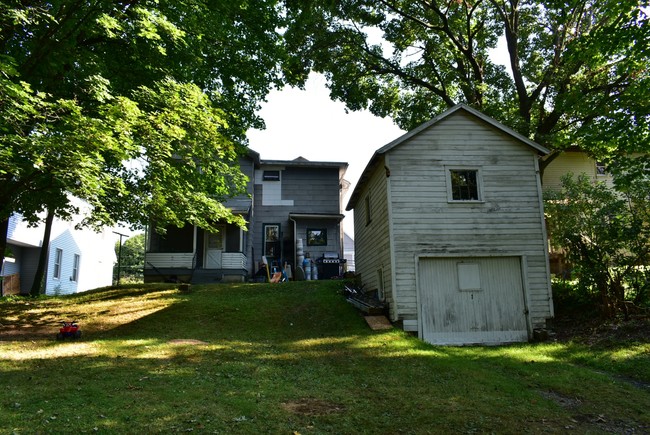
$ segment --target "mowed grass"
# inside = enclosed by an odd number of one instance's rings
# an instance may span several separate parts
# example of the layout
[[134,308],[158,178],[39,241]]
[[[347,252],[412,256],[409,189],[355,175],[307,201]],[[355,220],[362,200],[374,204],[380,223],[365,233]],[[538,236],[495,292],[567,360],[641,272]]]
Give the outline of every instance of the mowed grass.
[[[599,350],[572,344],[547,343],[489,347],[433,347],[399,330],[373,331],[341,294],[342,283],[332,282],[195,286],[190,293],[181,293],[172,284],[97,291],[68,297],[0,301],[0,433],[269,433],[273,434],[368,433],[555,433],[560,432],[597,433],[650,432],[650,346],[646,343],[628,343]],[[57,342],[58,320],[78,319],[84,336],[78,341]]]

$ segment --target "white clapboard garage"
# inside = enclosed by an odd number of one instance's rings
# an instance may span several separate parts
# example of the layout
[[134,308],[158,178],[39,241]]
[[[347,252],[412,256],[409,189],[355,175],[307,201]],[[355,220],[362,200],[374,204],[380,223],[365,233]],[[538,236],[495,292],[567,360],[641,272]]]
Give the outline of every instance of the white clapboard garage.
[[421,257],[418,262],[418,293],[420,312],[420,335],[425,341],[435,344],[465,344],[480,343],[484,344],[526,341],[529,335],[525,291],[522,273],[522,257],[459,257],[441,258]]

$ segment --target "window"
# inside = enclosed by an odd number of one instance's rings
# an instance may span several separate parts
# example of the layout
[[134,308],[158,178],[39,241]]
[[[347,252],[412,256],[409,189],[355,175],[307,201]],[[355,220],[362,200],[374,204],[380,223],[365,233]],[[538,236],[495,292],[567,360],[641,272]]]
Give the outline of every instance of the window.
[[365,218],[366,216],[365,222],[368,226],[371,222],[371,205],[370,192],[365,198]]
[[62,262],[63,250],[59,248],[57,248],[55,252],[54,267],[53,274],[53,278],[58,279],[60,279],[61,275],[61,268]]
[[603,176],[607,175],[607,169],[605,163],[601,161],[597,161],[596,164],[596,175],[599,176]]
[[307,229],[307,234],[306,238],[308,246],[327,246],[327,233],[326,229],[320,228],[318,229]]
[[263,175],[263,181],[280,181],[280,171],[278,170],[264,170]]
[[71,281],[77,282],[78,280],[79,265],[80,261],[80,256],[77,254],[75,254],[73,260],[73,267],[72,272]]
[[459,288],[460,291],[481,291],[480,268],[478,263],[457,263],[457,268]]
[[280,224],[264,224],[264,254],[268,259],[279,258],[281,254],[280,249]]
[[481,201],[480,177],[480,173],[478,169],[455,168],[448,170],[448,177],[447,181],[448,185],[448,197],[449,201]]

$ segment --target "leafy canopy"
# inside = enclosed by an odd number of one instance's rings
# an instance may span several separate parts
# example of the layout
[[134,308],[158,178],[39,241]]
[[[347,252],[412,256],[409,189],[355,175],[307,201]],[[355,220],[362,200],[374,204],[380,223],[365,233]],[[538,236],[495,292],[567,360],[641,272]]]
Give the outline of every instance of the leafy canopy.
[[[557,151],[576,145],[601,156],[617,150],[647,150],[650,115],[650,25],[648,21],[646,0],[578,0],[566,1],[544,0],[453,0],[341,0],[337,1],[287,0],[289,23],[285,37],[292,53],[291,66],[294,72],[314,70],[327,75],[332,98],[342,100],[352,110],[367,108],[376,115],[393,117],[401,128],[409,130],[455,104],[464,102],[510,126],[544,146]],[[491,56],[501,37],[506,44],[508,58],[507,69],[496,63]]]
[[244,1],[98,1],[89,3],[63,0],[48,2],[0,1],[0,217],[4,221],[14,211],[34,222],[43,209],[54,209],[59,217],[77,212],[68,199],[71,194],[87,201],[94,211],[86,223],[101,226],[122,220],[140,226],[152,218],[161,226],[188,222],[208,228],[221,218],[243,225],[244,221],[220,206],[224,199],[242,192],[246,181],[237,167],[237,154],[243,151],[244,133],[249,127],[262,125],[254,113],[271,86],[282,84],[283,77],[277,65],[284,55],[277,30],[282,22],[276,0]]

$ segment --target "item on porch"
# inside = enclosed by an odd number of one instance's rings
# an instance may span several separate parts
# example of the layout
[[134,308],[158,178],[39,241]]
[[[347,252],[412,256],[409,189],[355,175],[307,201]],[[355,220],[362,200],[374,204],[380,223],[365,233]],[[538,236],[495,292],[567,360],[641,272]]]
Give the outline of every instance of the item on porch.
[[262,261],[264,265],[266,272],[268,281],[269,281],[270,283],[271,279],[268,262],[266,256],[262,256]]
[[346,259],[340,258],[337,252],[325,252],[322,257],[321,257],[316,260],[316,264],[321,267],[321,279],[331,279],[340,276],[342,267],[347,261]]
[[291,265],[287,262],[285,262],[284,265],[284,272],[287,279],[287,280],[291,280],[293,278],[292,274]]
[[311,259],[309,258],[309,254],[307,253],[305,258],[303,262],[303,266],[305,273],[305,279],[307,280],[311,280],[312,278],[312,268]]
[[297,239],[296,242],[296,257],[297,265],[300,266],[302,265],[304,260],[303,243],[302,239]]

